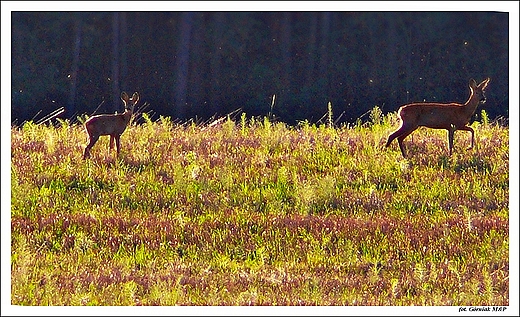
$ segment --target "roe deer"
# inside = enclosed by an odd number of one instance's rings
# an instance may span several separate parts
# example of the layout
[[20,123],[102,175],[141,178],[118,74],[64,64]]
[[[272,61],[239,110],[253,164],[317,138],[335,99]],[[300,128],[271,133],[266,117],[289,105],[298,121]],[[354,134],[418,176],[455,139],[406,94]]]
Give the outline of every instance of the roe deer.
[[471,149],[474,145],[474,130],[468,124],[479,103],[484,103],[486,98],[484,92],[491,78],[488,78],[477,85],[474,79],[471,79],[469,83],[470,93],[469,99],[464,104],[452,103],[416,103],[400,106],[398,113],[401,123],[399,128],[389,136],[386,146],[387,148],[393,140],[397,138],[402,155],[406,158],[405,150],[403,144],[403,140],[420,126],[423,126],[436,129],[444,129],[448,130],[449,151],[452,155],[454,134],[455,130],[462,130],[471,132]]
[[139,96],[136,91],[130,99],[126,92],[122,92],[121,97],[125,107],[125,112],[120,114],[117,113],[113,114],[104,114],[93,116],[85,122],[85,127],[89,138],[89,142],[84,151],[83,159],[90,157],[90,150],[102,135],[110,135],[110,149],[112,149],[114,144],[114,138],[116,143],[117,155],[118,157],[120,150],[120,137],[129,123],[133,114],[134,108],[139,100]]

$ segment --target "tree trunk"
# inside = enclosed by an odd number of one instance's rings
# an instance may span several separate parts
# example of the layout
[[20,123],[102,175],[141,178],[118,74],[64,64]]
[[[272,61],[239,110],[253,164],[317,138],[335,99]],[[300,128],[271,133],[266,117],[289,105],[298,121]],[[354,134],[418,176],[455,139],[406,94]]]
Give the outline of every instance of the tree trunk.
[[189,59],[190,47],[191,31],[193,24],[193,12],[183,12],[181,16],[180,27],[180,37],[176,56],[176,76],[174,94],[173,99],[175,103],[176,113],[179,119],[186,119],[187,109],[187,84],[189,76],[188,72],[189,70]]
[[136,90],[132,87],[128,87],[129,84],[128,79],[128,62],[127,53],[128,49],[127,36],[127,12],[120,12],[120,38],[121,42],[120,53],[121,53],[120,58],[120,86],[123,90],[127,89],[129,94]]
[[67,111],[69,118],[73,118],[76,114],[76,106],[77,84],[78,77],[80,56],[82,33],[82,23],[81,19],[78,15],[75,20],[74,28],[75,26],[73,49],[73,56],[71,69],[70,76],[70,85],[69,96],[67,106]]
[[388,76],[386,80],[390,86],[390,97],[389,101],[391,102],[390,106],[397,103],[399,95],[399,52],[398,48],[399,42],[399,36],[397,28],[398,20],[398,15],[395,13],[388,13],[387,20],[389,26],[387,30],[388,45],[387,46],[387,55]]
[[120,16],[118,12],[114,12],[112,22],[112,72],[111,76],[112,88],[112,111],[116,111],[119,107],[120,103],[120,89],[119,84],[120,68],[119,48],[120,32]]
[[188,86],[186,96],[186,101],[187,105],[193,105],[187,108],[186,116],[191,117],[200,113],[206,112],[205,95],[206,91],[205,86],[206,72],[207,74],[204,47],[205,26],[203,23],[205,13],[201,12],[194,13],[192,24],[192,32],[190,44],[189,65],[189,69]]
[[318,17],[316,12],[310,12],[309,31],[307,51],[306,73],[305,77],[306,85],[311,87],[315,79],[315,74],[314,74],[316,59],[316,49],[317,31],[317,27]]
[[329,90],[328,88],[329,84],[329,75],[328,70],[329,60],[328,56],[329,46],[330,28],[331,12],[322,12],[321,15],[320,32],[321,38],[319,50],[319,73],[318,78],[320,78],[322,84],[320,88],[320,94],[324,99],[320,101],[327,102],[329,97]]
[[211,50],[210,69],[211,79],[210,102],[211,116],[222,111],[221,98],[221,79],[222,75],[221,73],[222,47],[224,41],[222,37],[224,29],[225,17],[225,13],[221,12],[214,12],[212,22],[211,20],[213,35],[212,33],[213,42],[213,46]]
[[281,73],[282,84],[279,101],[279,107],[286,107],[291,95],[291,12],[284,12],[283,14],[281,28],[281,44],[282,62]]

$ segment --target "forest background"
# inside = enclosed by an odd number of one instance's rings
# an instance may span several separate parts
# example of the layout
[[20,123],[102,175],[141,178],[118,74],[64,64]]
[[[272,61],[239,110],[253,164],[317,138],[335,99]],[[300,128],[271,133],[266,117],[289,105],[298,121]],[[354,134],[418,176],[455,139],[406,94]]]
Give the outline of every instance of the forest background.
[[[465,101],[469,95],[468,82],[471,77],[479,81],[488,77],[492,78],[486,110],[490,118],[509,117],[509,12],[488,11],[482,12],[308,12],[246,12],[97,12],[12,12],[11,121],[16,125],[32,119],[36,120],[63,106],[65,110],[61,117],[74,118],[82,114],[121,111],[120,91],[138,91],[155,114],[169,116],[182,121],[195,118],[203,120],[230,113],[238,109],[252,116],[271,114],[281,121],[292,124],[305,120],[316,123],[326,113],[328,101],[332,103],[338,123],[356,121],[376,105],[386,112],[394,111],[404,103],[420,101]],[[338,7],[348,11],[349,4],[339,2]]]

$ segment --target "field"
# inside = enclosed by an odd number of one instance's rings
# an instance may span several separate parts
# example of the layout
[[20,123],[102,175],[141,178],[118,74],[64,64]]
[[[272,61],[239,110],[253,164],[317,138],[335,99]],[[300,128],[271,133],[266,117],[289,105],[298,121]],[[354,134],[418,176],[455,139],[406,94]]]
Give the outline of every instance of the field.
[[108,137],[102,137],[92,150],[92,159],[82,161],[82,152],[87,140],[83,126],[62,121],[57,127],[28,123],[11,131],[11,305],[257,305],[446,306],[509,305],[509,129],[489,122],[474,122],[477,148],[468,151],[470,133],[456,131],[454,155],[449,157],[446,130],[419,129],[405,140],[411,158],[403,160],[396,141],[388,148],[383,148],[387,137],[398,125],[395,114],[383,115],[374,108],[367,123],[335,128],[302,122],[296,128],[264,118],[225,119],[208,124],[174,124],[167,118],[128,127],[121,139],[122,149],[119,159],[108,151]]

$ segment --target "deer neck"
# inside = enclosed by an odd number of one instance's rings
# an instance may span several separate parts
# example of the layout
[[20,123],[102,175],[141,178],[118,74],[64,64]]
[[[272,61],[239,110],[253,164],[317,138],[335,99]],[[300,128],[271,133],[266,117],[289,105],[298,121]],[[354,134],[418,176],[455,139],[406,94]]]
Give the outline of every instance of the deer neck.
[[125,109],[125,111],[122,115],[126,124],[127,124],[127,126],[130,121],[133,114],[133,109]]
[[470,118],[475,112],[477,107],[480,102],[479,98],[472,91],[467,101],[463,106],[465,110],[465,112]]

